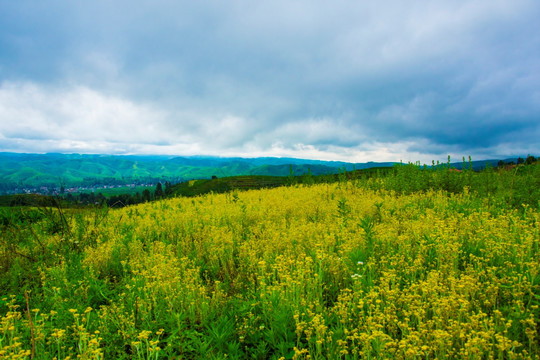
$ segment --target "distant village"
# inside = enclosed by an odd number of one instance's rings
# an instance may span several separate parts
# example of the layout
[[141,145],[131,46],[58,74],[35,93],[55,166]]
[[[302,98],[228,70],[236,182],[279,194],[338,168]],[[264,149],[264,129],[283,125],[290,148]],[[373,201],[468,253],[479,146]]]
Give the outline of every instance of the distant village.
[[61,195],[85,193],[96,193],[94,194],[113,189],[119,189],[132,190],[138,187],[156,188],[156,183],[148,183],[136,184],[132,183],[130,184],[98,185],[85,186],[64,188],[63,186],[54,186],[28,187],[16,188],[5,191],[0,195],[30,194],[53,195]]

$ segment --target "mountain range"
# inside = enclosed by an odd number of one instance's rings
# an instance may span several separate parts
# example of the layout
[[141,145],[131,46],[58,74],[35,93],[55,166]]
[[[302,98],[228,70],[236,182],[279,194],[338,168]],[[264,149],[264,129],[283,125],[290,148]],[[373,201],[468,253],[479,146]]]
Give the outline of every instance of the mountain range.
[[[377,167],[390,167],[396,163],[389,162],[346,163],[348,162],[266,157],[252,158],[227,158],[204,156],[179,157],[173,156],[111,155],[59,154],[60,153],[32,154],[0,152],[0,193],[14,193],[22,190],[43,187],[75,187],[105,185],[148,184],[163,182],[177,183],[195,179],[207,179],[213,177],[223,177],[243,175],[262,175],[277,176],[300,175],[310,173],[314,175],[334,174],[344,170],[363,169]],[[472,162],[475,169],[483,167],[487,163],[496,166],[498,160],[485,160]],[[460,168],[463,163],[456,163],[455,167]]]
[[50,153],[44,154],[27,154],[2,152],[0,156],[0,193],[14,192],[18,190],[40,187],[65,187],[105,185],[144,184],[163,182],[177,183],[189,180],[242,175],[261,175],[286,176],[291,174],[300,175],[310,172],[314,175],[336,173],[344,169],[348,170],[375,167],[393,166],[393,163],[373,163],[355,164],[343,162],[311,160],[288,158],[228,158],[197,156],[191,157],[124,155],[91,155]]

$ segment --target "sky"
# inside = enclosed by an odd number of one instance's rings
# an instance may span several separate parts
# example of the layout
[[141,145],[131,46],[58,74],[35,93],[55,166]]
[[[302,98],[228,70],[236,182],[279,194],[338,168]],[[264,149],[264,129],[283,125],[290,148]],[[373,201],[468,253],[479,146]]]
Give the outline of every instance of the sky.
[[457,162],[464,156],[478,160],[514,156],[540,155],[540,0],[343,1],[296,0],[250,1],[144,1],[0,0],[0,151],[37,153],[142,154],[237,156],[248,157],[272,156],[356,162],[379,161],[418,161],[445,160],[449,154]]

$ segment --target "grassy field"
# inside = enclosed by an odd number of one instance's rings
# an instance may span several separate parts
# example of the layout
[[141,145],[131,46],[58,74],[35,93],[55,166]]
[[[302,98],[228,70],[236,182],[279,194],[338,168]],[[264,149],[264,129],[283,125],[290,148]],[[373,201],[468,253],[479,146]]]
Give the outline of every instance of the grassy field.
[[295,184],[274,188],[175,198],[118,209],[18,209],[22,212],[39,211],[32,222],[23,216],[2,225],[0,240],[0,358],[64,359],[69,358],[122,359],[223,359],[443,359],[539,359],[540,253],[539,213],[540,166],[535,164],[502,170],[458,172],[448,168],[424,169],[411,165],[398,166],[384,173],[342,174],[329,183]]

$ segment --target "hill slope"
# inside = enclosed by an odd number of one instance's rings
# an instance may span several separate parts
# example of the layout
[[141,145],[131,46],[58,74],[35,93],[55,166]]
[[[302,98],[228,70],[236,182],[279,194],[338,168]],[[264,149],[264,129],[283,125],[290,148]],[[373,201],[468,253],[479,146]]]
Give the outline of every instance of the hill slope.
[[[160,156],[122,156],[100,155],[58,154],[28,154],[0,153],[0,193],[12,193],[25,188],[56,187],[90,186],[107,184],[152,183],[167,181],[175,183],[193,179],[209,179],[213,176],[223,177],[247,175],[286,176],[292,171],[296,176],[310,172],[314,175],[332,173],[336,173],[343,167],[352,170],[355,164],[288,158],[253,158],[182,157]],[[355,165],[359,168],[377,166],[376,162]]]

